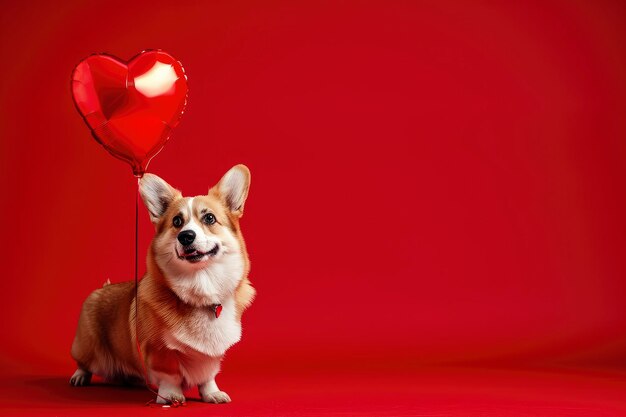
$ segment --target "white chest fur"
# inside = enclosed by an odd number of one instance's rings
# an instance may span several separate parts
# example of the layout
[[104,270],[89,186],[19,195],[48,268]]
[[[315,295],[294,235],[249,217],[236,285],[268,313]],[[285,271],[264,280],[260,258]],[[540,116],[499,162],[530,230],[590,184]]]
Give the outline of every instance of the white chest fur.
[[168,330],[164,336],[166,346],[192,358],[197,353],[213,357],[222,357],[227,350],[241,339],[241,324],[236,315],[235,301],[233,297],[229,297],[222,302],[222,310],[220,316],[216,318],[212,310],[207,307],[203,308],[197,308],[187,317],[172,328]]

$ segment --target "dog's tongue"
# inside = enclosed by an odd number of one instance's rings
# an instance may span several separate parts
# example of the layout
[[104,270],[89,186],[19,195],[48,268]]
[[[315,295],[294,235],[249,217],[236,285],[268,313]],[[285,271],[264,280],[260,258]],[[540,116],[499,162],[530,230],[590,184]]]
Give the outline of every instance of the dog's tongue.
[[194,252],[185,253],[184,256],[187,257],[191,257],[196,256],[200,254],[197,250],[192,251]]

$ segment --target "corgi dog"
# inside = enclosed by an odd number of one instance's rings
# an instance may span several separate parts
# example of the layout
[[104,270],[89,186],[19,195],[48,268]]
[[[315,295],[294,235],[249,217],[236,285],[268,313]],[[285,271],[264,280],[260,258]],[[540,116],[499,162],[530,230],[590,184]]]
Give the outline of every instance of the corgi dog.
[[156,175],[146,174],[139,182],[140,193],[156,231],[147,256],[147,271],[137,287],[139,305],[135,305],[135,282],[108,284],[90,294],[83,304],[71,353],[78,367],[70,380],[71,386],[89,385],[93,373],[109,381],[124,381],[143,380],[145,375],[158,389],[157,403],[184,402],[183,389],[197,385],[203,402],[226,403],[231,401],[227,393],[219,389],[215,381],[225,351],[241,339],[241,318],[244,311],[251,303],[256,293],[248,279],[250,264],[239,222],[242,217],[250,183],[250,172],[245,165],[237,165],[229,170],[215,186],[209,189],[208,194],[194,197],[182,197],[181,193]]

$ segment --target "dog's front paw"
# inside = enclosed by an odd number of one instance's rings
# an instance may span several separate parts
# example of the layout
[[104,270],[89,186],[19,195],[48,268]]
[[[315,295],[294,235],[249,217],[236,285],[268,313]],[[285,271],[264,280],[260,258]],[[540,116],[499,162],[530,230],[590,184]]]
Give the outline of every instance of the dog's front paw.
[[226,392],[222,391],[217,391],[215,392],[202,394],[202,399],[204,402],[211,403],[219,404],[220,403],[227,403],[231,402],[231,400],[229,396]]
[[167,404],[171,402],[176,402],[182,405],[185,401],[185,398],[182,389],[178,383],[166,380],[162,380],[159,386],[158,395],[156,401],[159,404]]
[[70,379],[70,385],[75,386],[85,386],[90,384],[91,380],[92,374],[86,371],[81,369],[77,369]]
[[185,399],[184,395],[175,393],[170,393],[172,394],[168,394],[164,395],[160,394],[159,395],[156,400],[157,405],[158,404],[168,404],[176,402],[176,403],[181,404],[185,403]]

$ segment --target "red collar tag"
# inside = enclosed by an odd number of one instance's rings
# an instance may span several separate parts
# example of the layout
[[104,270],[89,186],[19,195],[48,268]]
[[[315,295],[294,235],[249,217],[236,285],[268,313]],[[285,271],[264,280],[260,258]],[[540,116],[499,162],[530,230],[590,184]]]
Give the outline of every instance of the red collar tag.
[[222,305],[220,304],[214,304],[210,306],[210,307],[214,314],[217,319],[221,313],[222,309]]

